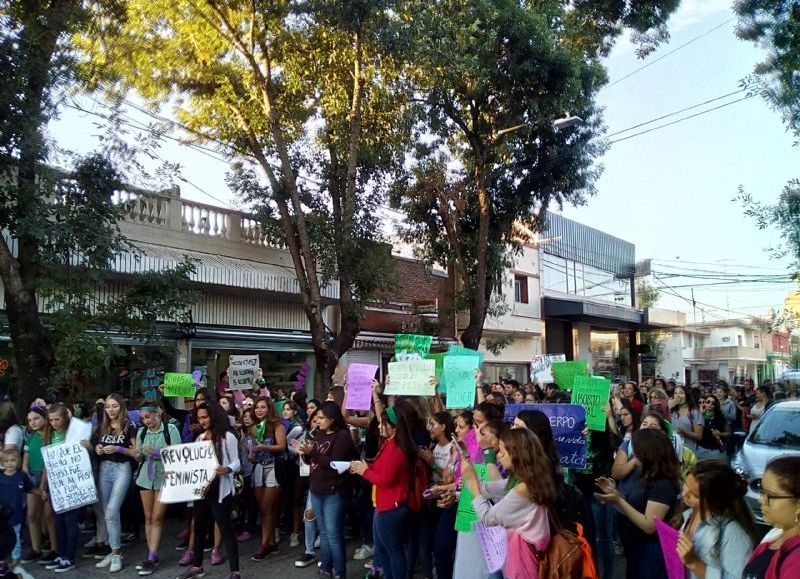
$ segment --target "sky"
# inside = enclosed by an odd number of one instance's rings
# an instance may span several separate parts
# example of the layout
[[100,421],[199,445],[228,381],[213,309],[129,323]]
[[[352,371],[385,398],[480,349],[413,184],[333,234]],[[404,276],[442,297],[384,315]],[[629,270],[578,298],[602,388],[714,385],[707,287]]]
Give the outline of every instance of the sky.
[[[742,92],[626,132],[620,131],[739,90],[739,83],[764,56],[764,52],[734,36],[735,19],[728,0],[685,0],[670,22],[671,41],[644,60],[638,60],[630,43],[622,38],[606,61],[610,82],[599,94],[610,141],[631,137],[613,144],[601,160],[604,170],[596,185],[597,193],[584,207],[564,207],[563,215],[636,244],[637,260],[652,259],[652,284],[662,292],[657,306],[686,312],[688,322],[764,314],[771,307],[780,310],[787,293],[796,290],[794,283],[732,283],[713,287],[715,274],[757,276],[786,274],[788,262],[772,260],[766,248],[781,244],[776,231],[759,231],[734,198],[740,186],[756,200],[773,203],[788,180],[800,176],[800,148],[793,147],[793,137],[786,132],[779,115],[758,98],[751,98],[645,134],[632,135],[742,98]],[[181,197],[213,205],[239,205],[224,183],[227,164],[210,156],[169,141],[158,152],[160,157],[182,165]],[[92,115],[65,108],[59,120],[51,125],[51,137],[63,147],[83,153],[98,147],[93,125],[98,119]],[[83,108],[103,114],[104,108],[83,96],[75,100]],[[695,279],[676,276],[681,273],[699,274],[713,279]],[[130,117],[146,123],[149,119],[132,111]],[[696,308],[691,304],[693,288]]]

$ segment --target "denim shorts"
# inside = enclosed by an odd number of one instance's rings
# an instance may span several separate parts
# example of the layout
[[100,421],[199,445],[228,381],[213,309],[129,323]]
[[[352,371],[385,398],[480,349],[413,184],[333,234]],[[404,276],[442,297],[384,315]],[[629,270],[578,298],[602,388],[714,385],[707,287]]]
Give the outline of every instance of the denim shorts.
[[28,474],[30,479],[32,482],[34,489],[40,488],[42,480],[43,472],[29,472]]

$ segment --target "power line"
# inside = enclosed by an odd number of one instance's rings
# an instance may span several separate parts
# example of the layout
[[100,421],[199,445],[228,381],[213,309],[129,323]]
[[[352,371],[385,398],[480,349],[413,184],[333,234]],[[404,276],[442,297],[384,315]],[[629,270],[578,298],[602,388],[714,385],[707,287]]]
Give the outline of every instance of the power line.
[[692,115],[642,131],[625,137],[610,141],[609,144],[614,144],[645,134],[670,126],[677,124],[708,113],[740,102],[752,97],[754,95],[748,95],[743,97],[715,107],[696,113]]
[[731,18],[715,26],[709,30],[690,40],[672,50],[623,76],[607,85],[609,87],[613,86],[651,66],[689,45],[721,28],[734,20],[734,18]]
[[743,92],[747,89],[743,88],[705,101],[661,116],[616,132],[606,135],[606,137],[612,137],[655,122],[699,107]]

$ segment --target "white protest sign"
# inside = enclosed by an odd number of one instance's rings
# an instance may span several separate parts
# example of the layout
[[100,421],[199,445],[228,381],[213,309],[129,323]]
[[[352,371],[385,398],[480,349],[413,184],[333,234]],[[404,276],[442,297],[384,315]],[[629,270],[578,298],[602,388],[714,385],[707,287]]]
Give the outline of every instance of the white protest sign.
[[212,441],[201,441],[192,443],[174,445],[161,449],[161,457],[164,467],[165,474],[160,496],[160,501],[167,504],[193,501],[202,498],[203,489],[213,481],[218,462]]
[[229,362],[228,372],[229,380],[229,386],[228,390],[239,390],[252,388],[256,378],[256,373],[259,366],[259,355],[229,355]]
[[490,573],[494,573],[502,569],[505,564],[507,557],[507,532],[505,528],[501,526],[493,526],[487,527],[478,521],[475,525],[483,552],[486,565]]
[[427,359],[425,360],[411,360],[400,362],[392,362],[388,363],[389,383],[384,392],[389,395],[402,395],[431,396],[435,395],[435,387],[430,381],[435,375],[435,360]]
[[92,423],[76,418],[70,419],[70,424],[65,436],[65,442],[78,442],[82,440],[88,440],[91,438],[92,430]]
[[54,511],[59,514],[68,511],[97,502],[98,499],[90,457],[86,449],[78,442],[63,442],[42,447],[42,454],[47,473],[49,493]]
[[531,363],[531,380],[536,381],[542,386],[555,381],[551,368],[553,363],[566,361],[566,354],[544,354],[542,355],[533,355]]

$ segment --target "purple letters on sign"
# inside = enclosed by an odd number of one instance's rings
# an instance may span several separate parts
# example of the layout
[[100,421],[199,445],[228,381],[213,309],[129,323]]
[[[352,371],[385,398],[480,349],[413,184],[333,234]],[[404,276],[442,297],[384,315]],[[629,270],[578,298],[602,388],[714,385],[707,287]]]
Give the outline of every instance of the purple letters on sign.
[[378,367],[377,365],[353,363],[348,365],[347,376],[347,391],[345,403],[345,409],[350,410],[369,410],[371,405],[372,387],[371,383],[375,376]]

